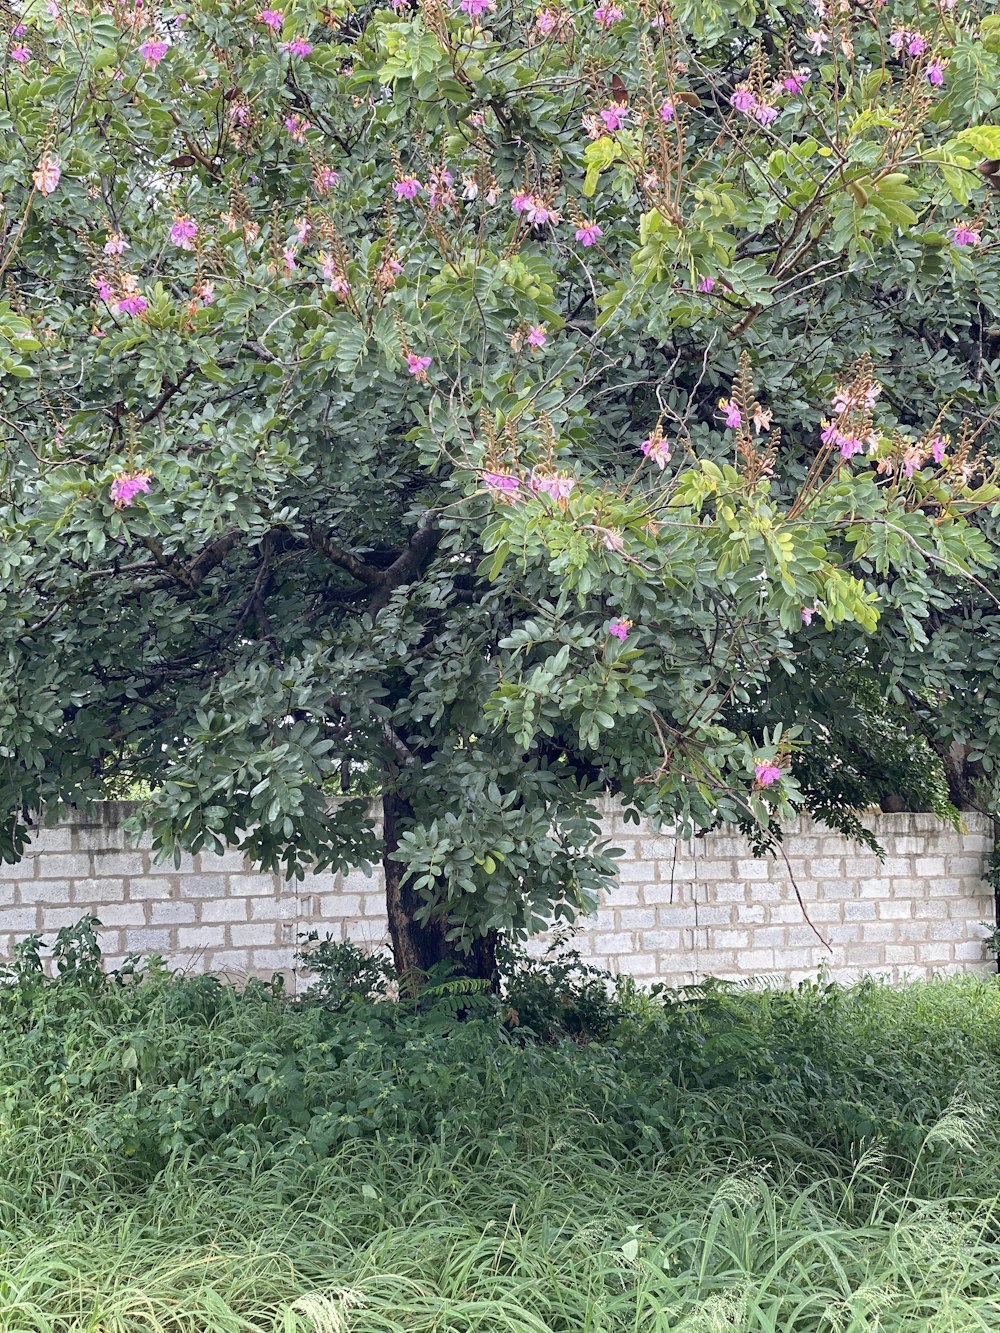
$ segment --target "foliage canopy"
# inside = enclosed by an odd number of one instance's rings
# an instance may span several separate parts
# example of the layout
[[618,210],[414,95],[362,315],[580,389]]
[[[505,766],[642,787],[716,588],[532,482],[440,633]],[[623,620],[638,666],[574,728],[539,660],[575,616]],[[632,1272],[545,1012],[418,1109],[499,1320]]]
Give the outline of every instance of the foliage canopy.
[[[947,807],[933,750],[958,758],[950,799],[969,797],[969,761],[988,777],[997,743],[992,441],[1000,315],[988,202],[995,181],[1000,20],[949,0],[872,10],[840,0],[529,5],[482,0],[272,9],[208,0],[195,6],[46,5],[6,14],[0,356],[3,434],[0,743],[3,856],[20,853],[26,810],[98,798],[112,778],[150,783],[149,822],[162,848],[234,845],[290,873],[384,856],[397,966],[422,965],[501,930],[525,932],[588,901],[613,870],[593,815],[594,796],[610,788],[633,810],[693,827],[736,820],[766,836],[777,819],[802,806],[852,828],[854,807],[914,783]],[[358,780],[383,793],[381,842]]]

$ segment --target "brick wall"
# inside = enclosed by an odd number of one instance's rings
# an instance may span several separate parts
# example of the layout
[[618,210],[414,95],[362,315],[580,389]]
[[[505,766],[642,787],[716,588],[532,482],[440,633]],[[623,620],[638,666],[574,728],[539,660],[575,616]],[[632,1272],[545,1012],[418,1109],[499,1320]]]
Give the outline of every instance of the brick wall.
[[[742,839],[720,832],[687,843],[626,823],[610,805],[604,819],[615,844],[624,849],[618,884],[574,941],[581,953],[613,971],[680,985],[708,975],[807,978],[823,965],[839,980],[874,972],[895,979],[946,970],[990,968],[979,923],[993,919],[992,893],[980,878],[993,840],[988,819],[970,815],[959,833],[922,814],[876,815],[871,823],[886,853],[884,861],[806,819],[785,830],[787,860],[755,860]],[[296,936],[311,929],[374,946],[385,936],[381,878],[323,873],[296,884],[256,872],[233,853],[187,857],[179,868],[153,865],[148,846],[128,847],[120,824],[131,807],[107,802],[97,822],[70,821],[38,832],[21,864],[0,867],[0,958],[9,958],[15,940],[36,931],[49,933],[91,911],[103,921],[105,954],[116,962],[129,952],[160,952],[175,966],[236,976],[292,969]],[[793,878],[815,931],[797,901]]]

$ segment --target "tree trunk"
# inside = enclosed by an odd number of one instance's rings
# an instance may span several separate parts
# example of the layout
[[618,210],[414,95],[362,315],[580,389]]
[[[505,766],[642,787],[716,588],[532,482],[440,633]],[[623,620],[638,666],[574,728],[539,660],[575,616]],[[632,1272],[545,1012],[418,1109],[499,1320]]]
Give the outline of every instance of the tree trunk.
[[396,972],[405,993],[414,994],[420,987],[423,975],[439,964],[448,962],[457,974],[490,981],[493,991],[498,989],[496,956],[497,932],[493,930],[475,940],[469,953],[462,953],[446,939],[447,920],[444,916],[425,923],[418,922],[415,917],[420,897],[412,891],[406,865],[390,856],[399,846],[400,823],[412,812],[404,799],[387,791],[383,796],[383,865],[386,889],[387,918]]

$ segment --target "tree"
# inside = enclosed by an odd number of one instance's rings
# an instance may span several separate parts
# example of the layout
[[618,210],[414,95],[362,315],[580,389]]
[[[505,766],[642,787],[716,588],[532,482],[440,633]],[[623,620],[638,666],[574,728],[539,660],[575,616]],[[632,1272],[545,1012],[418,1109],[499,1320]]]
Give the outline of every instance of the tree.
[[[2,856],[20,855],[31,811],[94,800],[123,776],[152,788],[144,817],[162,850],[232,845],[290,875],[382,857],[396,964],[401,973],[447,959],[490,976],[497,930],[524,933],[590,902],[614,869],[594,815],[594,796],[612,789],[631,811],[697,828],[736,821],[766,842],[796,807],[857,830],[854,806],[872,798],[870,726],[893,738],[885,761],[934,783],[932,753],[971,730],[966,636],[994,615],[992,417],[997,381],[997,262],[988,224],[1000,132],[989,125],[1000,66],[1000,22],[949,3],[876,9],[842,3],[570,3],[539,9],[484,0],[272,9],[208,0],[197,6],[49,6],[6,17],[3,251],[3,676],[0,682]],[[371,790],[382,798],[384,838],[368,817]]]

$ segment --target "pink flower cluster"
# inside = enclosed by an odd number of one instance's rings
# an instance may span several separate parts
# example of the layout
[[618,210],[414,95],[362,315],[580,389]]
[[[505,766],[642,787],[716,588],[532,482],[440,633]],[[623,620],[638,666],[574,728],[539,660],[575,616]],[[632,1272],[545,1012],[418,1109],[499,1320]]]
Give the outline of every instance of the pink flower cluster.
[[782,775],[781,769],[772,762],[756,761],[754,775],[755,785],[760,788],[766,788],[779,781]]
[[186,251],[192,251],[194,247],[194,242],[199,230],[198,225],[188,214],[176,215],[169,231],[169,240],[179,248]]
[[602,2],[594,10],[594,21],[599,27],[610,28],[624,18],[624,11],[616,5]]
[[671,452],[669,444],[663,436],[658,426],[652,433],[641,442],[640,449],[643,455],[653,462],[662,470],[671,457]]
[[633,624],[632,620],[621,618],[615,618],[609,623],[608,634],[622,642],[626,639]]
[[32,174],[32,178],[35,188],[43,195],[51,195],[58,186],[61,176],[61,168],[59,160],[50,153],[46,152],[41,155],[37,168]]
[[864,442],[854,434],[842,431],[836,423],[825,422],[821,434],[821,440],[824,445],[837,447],[841,457],[846,460],[863,451],[865,447]]
[[719,403],[720,410],[724,415],[724,424],[729,429],[739,429],[742,424],[742,414],[736,402],[731,399],[722,399]]
[[533,225],[557,224],[561,219],[560,213],[542,198],[523,191],[517,191],[512,195],[511,206],[516,215],[524,217],[526,221]]
[[110,485],[110,496],[116,508],[129,507],[139,493],[150,493],[151,474],[144,472],[125,473],[117,474]]
[[536,494],[546,494],[558,503],[562,504],[566,501],[574,488],[576,483],[574,478],[563,474],[532,476],[529,482],[530,489]]
[[147,67],[154,68],[162,61],[169,49],[169,43],[161,39],[150,39],[139,46],[138,53],[143,59]]
[[495,0],[459,0],[457,8],[471,18],[479,18],[485,13],[496,10]]
[[432,358],[428,356],[420,356],[413,353],[406,353],[406,360],[408,373],[419,380],[427,380],[426,372],[432,363]]
[[575,239],[585,248],[593,246],[603,235],[603,231],[599,224],[595,222],[587,222],[575,230]]
[[510,503],[517,498],[521,487],[520,479],[516,476],[511,474],[492,471],[483,472],[483,481],[493,499],[502,503]]
[[739,85],[731,95],[729,100],[734,109],[741,113],[752,117],[765,127],[772,124],[779,114],[779,109],[765,100],[760,99],[748,88],[744,85]]
[[962,222],[958,222],[949,229],[949,235],[954,246],[961,248],[979,245],[982,241],[976,224],[969,224]]
[[296,57],[305,57],[311,54],[313,49],[312,45],[305,39],[301,37],[282,43],[281,49],[283,53]]
[[926,38],[918,32],[901,28],[897,28],[889,36],[889,45],[897,54],[901,54],[904,50],[907,55],[913,57],[918,57],[926,52],[928,43]]

